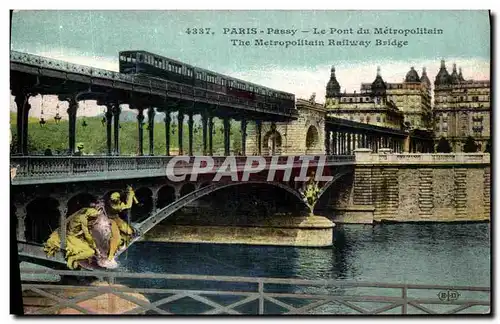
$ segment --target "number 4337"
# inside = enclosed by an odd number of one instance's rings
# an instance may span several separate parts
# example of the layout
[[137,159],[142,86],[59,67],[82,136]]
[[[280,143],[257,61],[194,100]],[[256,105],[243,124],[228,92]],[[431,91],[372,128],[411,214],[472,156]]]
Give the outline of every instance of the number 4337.
[[208,35],[213,34],[215,33],[211,31],[211,28],[187,28],[185,32],[186,34],[195,35],[201,35],[206,34]]

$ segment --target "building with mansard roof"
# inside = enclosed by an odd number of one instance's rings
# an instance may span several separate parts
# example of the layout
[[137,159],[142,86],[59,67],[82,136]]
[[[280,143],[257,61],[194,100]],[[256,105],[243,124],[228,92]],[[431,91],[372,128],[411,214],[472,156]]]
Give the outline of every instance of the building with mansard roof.
[[434,83],[434,107],[433,112],[434,116],[435,136],[436,143],[440,137],[444,137],[448,139],[454,152],[462,152],[465,141],[468,136],[472,136],[475,140],[479,151],[484,151],[487,143],[490,138],[490,118],[491,114],[490,99],[490,80],[466,80],[463,75],[460,67],[457,74],[457,64],[453,64],[451,75],[448,72],[444,60],[442,60],[439,72],[436,76]]
[[[407,128],[423,131],[432,131],[431,87],[431,83],[427,75],[426,68],[423,66],[421,78],[415,68],[411,67],[407,73],[403,82],[397,83],[386,83],[386,92],[388,100],[392,101],[404,115],[404,123]],[[361,86],[361,93],[371,93],[374,91],[371,83],[363,83]]]
[[340,86],[335,74],[335,68],[332,66],[330,79],[327,84],[325,105],[328,116],[346,119],[378,126],[399,129],[403,129],[403,114],[396,105],[387,95],[387,85],[382,78],[380,68],[377,69],[377,73],[375,79],[370,85],[371,92],[349,93],[341,93]]

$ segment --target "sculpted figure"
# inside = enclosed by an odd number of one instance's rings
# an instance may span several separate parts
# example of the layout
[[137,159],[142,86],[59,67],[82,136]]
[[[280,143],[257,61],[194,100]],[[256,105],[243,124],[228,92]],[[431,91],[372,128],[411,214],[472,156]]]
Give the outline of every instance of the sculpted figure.
[[[66,245],[66,256],[68,268],[72,269],[76,269],[81,261],[87,260],[94,256],[96,252],[96,244],[89,230],[93,223],[98,217],[100,213],[98,209],[91,207],[89,208],[83,208],[68,217],[67,222]],[[59,230],[57,228],[50,236],[44,245],[44,250],[48,256],[53,256],[61,247],[59,234]]]
[[311,216],[313,213],[314,207],[317,202],[318,201],[321,190],[318,185],[313,179],[314,179],[314,172],[306,184],[304,188],[305,189],[300,190],[300,192],[306,205],[309,207]]
[[113,260],[119,246],[125,247],[131,239],[135,231],[128,224],[127,222],[120,217],[123,212],[131,208],[134,201],[137,202],[133,189],[129,185],[126,201],[124,204],[120,198],[120,193],[115,192],[110,195],[108,216],[111,221],[111,232],[110,245],[108,257],[109,260]]

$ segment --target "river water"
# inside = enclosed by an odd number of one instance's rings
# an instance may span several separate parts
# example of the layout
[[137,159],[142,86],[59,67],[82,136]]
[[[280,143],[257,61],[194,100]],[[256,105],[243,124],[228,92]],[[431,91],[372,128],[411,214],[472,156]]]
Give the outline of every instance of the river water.
[[[146,272],[232,276],[317,279],[331,279],[350,281],[421,284],[475,286],[490,286],[490,225],[485,223],[451,224],[434,223],[426,224],[337,225],[334,232],[334,246],[329,248],[301,248],[287,247],[203,244],[176,244],[152,242],[141,242],[132,246],[120,258],[122,270],[134,272]],[[181,303],[174,307],[176,312],[187,313],[201,310],[190,304]],[[350,312],[327,305],[314,312],[323,314]],[[141,284],[152,287],[172,287],[163,280]],[[436,291],[417,291],[420,297],[435,298]],[[461,292],[461,298],[468,296],[476,297],[478,293],[473,293]],[[358,289],[356,293],[365,293],[372,288]],[[217,286],[214,282],[210,287],[220,289],[228,287]],[[484,307],[477,306],[475,311],[485,311]],[[380,295],[391,295],[395,291],[391,291]],[[272,306],[266,307],[272,314]],[[158,299],[160,297],[148,296],[148,298]],[[317,292],[316,288],[312,287],[310,291]],[[397,314],[400,310],[392,310]]]

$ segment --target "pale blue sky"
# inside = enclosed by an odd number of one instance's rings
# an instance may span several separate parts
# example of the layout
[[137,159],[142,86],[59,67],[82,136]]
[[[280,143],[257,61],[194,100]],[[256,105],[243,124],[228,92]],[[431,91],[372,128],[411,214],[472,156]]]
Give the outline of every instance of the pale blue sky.
[[[456,57],[489,59],[490,49],[489,17],[487,11],[19,11],[13,15],[12,49],[30,52],[44,52],[55,50],[86,56],[116,57],[119,50],[134,49],[144,49],[196,65],[217,70],[240,70],[260,68],[266,66],[285,68],[304,68],[344,61],[357,62],[363,61],[433,59],[444,57]],[[356,28],[360,26],[371,29],[378,27],[413,28],[420,27],[444,29],[443,35],[388,36],[383,38],[409,39],[409,45],[403,48],[383,47],[360,48],[356,47],[338,48],[334,47],[280,48],[235,47],[230,45],[230,39],[237,36],[222,35],[222,27],[291,28],[306,29],[315,27],[322,28]],[[190,27],[211,27],[216,35],[187,35],[183,32]],[[374,40],[378,35],[353,35],[348,38]],[[292,39],[290,36],[268,36],[264,34],[263,38],[274,39]],[[334,36],[316,36],[309,35],[308,39],[328,39]],[[241,39],[254,39],[256,35],[237,37]],[[338,35],[335,39],[345,38]]]
[[[359,90],[360,82],[373,82],[377,66],[381,66],[382,76],[387,82],[400,82],[413,65],[420,75],[424,65],[432,82],[439,69],[440,60],[445,58],[449,72],[454,62],[462,68],[465,79],[488,79],[490,70],[490,31],[488,11],[234,11],[76,11],[17,11],[13,14],[12,27],[12,49],[64,60],[70,62],[114,70],[118,70],[118,51],[140,48],[194,65],[295,94],[298,98],[307,98],[315,91],[320,102],[324,99],[326,84],[330,76],[330,67],[335,64],[341,88],[350,91]],[[395,38],[409,41],[408,46],[402,48],[388,47],[299,47],[285,48],[234,47],[229,40],[236,37],[243,40],[262,38],[266,40],[320,39],[326,42],[330,39],[374,40],[381,35],[315,36],[298,32],[294,37],[262,34],[254,35],[223,35],[223,28],[257,28],[265,31],[269,28],[306,29],[319,28],[352,28],[356,31],[360,26],[371,30],[375,27],[410,28],[422,27],[443,29],[443,35],[415,35],[407,36],[389,35],[381,38]],[[186,28],[209,27],[216,35],[186,35]],[[39,113],[40,105],[34,102],[29,113],[35,116]],[[99,109],[89,106],[88,113],[92,114]]]

